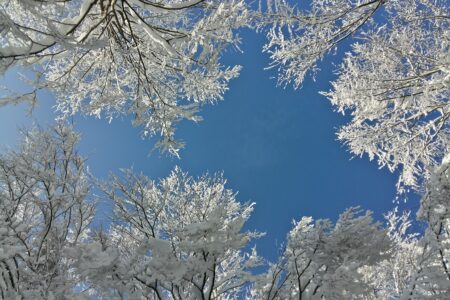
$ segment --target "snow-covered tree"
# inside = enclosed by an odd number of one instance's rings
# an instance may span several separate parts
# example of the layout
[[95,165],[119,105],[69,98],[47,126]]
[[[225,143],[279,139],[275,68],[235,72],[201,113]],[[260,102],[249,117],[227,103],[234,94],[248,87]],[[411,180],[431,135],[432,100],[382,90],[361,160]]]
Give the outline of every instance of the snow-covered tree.
[[412,234],[407,232],[411,222],[407,213],[399,216],[394,212],[387,213],[386,217],[388,221],[388,234],[394,246],[390,249],[391,257],[380,262],[373,266],[365,267],[363,271],[365,281],[371,288],[371,293],[366,295],[366,299],[446,299],[450,297],[450,276],[449,267],[450,254],[449,217],[448,210],[450,198],[450,176],[448,159],[444,159],[444,163],[433,171],[427,184],[427,191],[422,200],[417,219],[426,223],[425,233],[421,234]]
[[377,264],[363,267],[361,271],[364,277],[364,281],[369,287],[368,292],[363,299],[399,299],[407,288],[413,278],[413,276],[418,269],[417,260],[422,249],[419,243],[419,235],[414,233],[410,233],[412,222],[410,218],[410,212],[404,212],[399,216],[397,208],[385,215],[388,235],[392,243],[392,247],[389,251],[389,257],[378,262]]
[[400,170],[398,185],[399,193],[405,191],[405,187],[412,187],[419,191],[426,190],[417,219],[427,222],[425,233],[421,237],[405,233],[410,223],[406,215],[400,217],[389,213],[389,235],[394,247],[388,252],[391,257],[361,269],[370,292],[364,295],[368,299],[445,299],[450,297],[449,246],[449,198],[448,161],[443,159],[450,151],[449,126],[450,107],[448,103],[450,89],[449,8],[447,1],[421,0],[352,0],[332,1],[316,0],[296,8],[290,1],[274,0],[268,2],[268,7],[263,24],[272,23],[268,33],[269,41],[264,49],[272,58],[272,66],[279,69],[279,84],[293,83],[295,87],[300,87],[308,72],[314,73],[318,71],[317,64],[324,56],[334,51],[339,44],[350,44],[350,51],[345,54],[330,91],[324,92],[338,112],[351,114],[351,122],[339,129],[338,138],[349,146],[351,152],[356,155],[368,154],[370,159],[376,159],[381,167],[386,166],[391,171]]
[[339,113],[350,113],[352,120],[338,131],[338,138],[349,146],[351,152],[356,155],[368,154],[370,159],[376,159],[379,165],[388,167],[392,171],[400,167],[399,191],[403,191],[405,186],[417,188],[423,175],[428,176],[429,168],[437,165],[450,148],[449,131],[450,107],[448,103],[450,89],[449,8],[447,0],[340,0],[336,1],[316,0],[297,8],[286,0],[269,0],[265,23],[273,23],[267,34],[269,40],[264,50],[271,55],[272,67],[278,67],[280,84],[294,83],[295,87],[299,87],[308,72],[317,73],[317,62],[330,52],[334,52],[339,43],[351,41],[351,51],[345,54],[342,65],[337,69],[337,79],[333,82],[331,91],[324,93]]
[[449,210],[450,206],[450,161],[448,155],[441,165],[434,170],[427,185],[427,191],[421,202],[421,204],[418,214],[418,219],[427,222],[427,227],[425,233],[420,241],[421,250],[418,256],[416,263],[417,267],[413,277],[408,287],[404,292],[403,299],[445,299],[450,297],[450,214]]
[[71,265],[73,261],[67,257],[65,250],[75,246],[87,236],[88,228],[94,214],[94,203],[92,199],[88,201],[90,187],[84,160],[77,152],[75,148],[80,136],[66,126],[59,123],[48,130],[36,129],[23,133],[23,138],[18,150],[5,153],[0,156],[0,299],[64,299],[72,295],[79,280],[73,274]]
[[165,178],[155,182],[128,169],[98,185],[115,208],[107,230],[93,230],[91,226],[96,204],[91,194],[85,161],[75,150],[80,136],[65,124],[59,123],[47,130],[36,128],[23,134],[23,138],[17,150],[9,150],[0,156],[0,299],[78,299],[92,297],[110,299],[362,299],[370,300],[380,299],[446,299],[450,297],[450,239],[449,232],[450,170],[448,157],[431,173],[417,218],[428,225],[423,235],[409,233],[411,222],[408,214],[387,213],[387,227],[374,221],[371,214],[352,207],[341,214],[336,223],[304,217],[293,225],[278,261],[261,274],[256,267],[266,265],[248,243],[262,234],[245,230],[244,226],[253,211],[253,204],[238,203],[235,193],[225,187],[226,182],[221,175],[194,178],[176,168]]
[[105,231],[91,229],[96,204],[92,196],[84,159],[77,153],[76,146],[80,136],[61,122],[47,130],[35,129],[23,133],[23,139],[17,150],[10,150],[0,156],[0,299],[76,299],[92,297],[110,299],[364,299],[445,299],[450,296],[449,257],[450,253],[449,224],[450,175],[448,159],[433,171],[417,217],[428,225],[424,235],[411,234],[409,214],[387,213],[387,227],[374,221],[371,213],[352,208],[345,211],[334,224],[329,220],[316,220],[306,216],[294,224],[278,261],[261,274],[257,268],[266,264],[248,242],[262,234],[245,230],[244,226],[253,211],[253,204],[238,203],[235,193],[225,187],[226,182],[221,175],[194,178],[176,168],[165,178],[155,182],[128,169],[98,185],[115,208]]
[[134,115],[133,125],[144,126],[144,135],[160,134],[163,138],[158,145],[176,155],[182,144],[174,139],[174,124],[182,119],[201,120],[196,114],[200,105],[221,100],[230,80],[238,75],[240,66],[226,67],[219,62],[221,54],[225,48],[238,45],[239,39],[234,30],[250,23],[247,7],[243,0],[166,0],[162,1],[144,0],[64,0],[60,1],[20,0],[1,0],[0,5],[0,74],[16,65],[32,66],[36,76],[31,82],[36,89],[27,95],[10,95],[2,101],[16,102],[20,99],[36,100],[36,92],[41,89],[50,89],[57,96],[57,109],[64,117],[78,112],[99,117],[103,115],[109,118],[119,115],[129,114]]
[[272,265],[264,278],[257,281],[250,293],[250,298],[255,299],[360,299],[370,293],[370,285],[365,283],[362,270],[365,267],[372,266],[389,257],[392,242],[386,231],[381,225],[373,220],[370,211],[363,214],[357,208],[351,208],[342,213],[334,226],[330,220],[318,220],[314,223],[311,217],[304,217],[299,221],[294,223],[294,227],[288,235],[285,248],[278,263]]
[[137,175],[131,170],[125,170],[120,177],[113,176],[102,188],[114,205],[113,223],[109,231],[96,235],[93,243],[84,245],[81,252],[74,254],[78,261],[77,272],[97,295],[108,299],[115,298],[138,299],[237,299],[244,291],[247,285],[254,280],[252,269],[262,263],[254,250],[248,253],[243,250],[252,238],[257,237],[261,234],[241,230],[253,210],[253,204],[242,204],[237,201],[233,192],[225,187],[225,181],[220,175],[214,176],[205,175],[195,179],[176,167],[169,176],[156,183],[143,175]]

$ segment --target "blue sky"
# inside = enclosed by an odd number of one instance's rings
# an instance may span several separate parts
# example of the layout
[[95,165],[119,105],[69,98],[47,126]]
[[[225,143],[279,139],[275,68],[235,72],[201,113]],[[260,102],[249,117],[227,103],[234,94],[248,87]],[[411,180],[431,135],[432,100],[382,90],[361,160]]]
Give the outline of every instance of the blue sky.
[[[317,93],[322,90],[328,90],[333,76],[333,65],[338,62],[340,55],[328,57],[321,65],[322,70],[314,81],[310,78],[305,81],[303,89],[295,91],[290,87],[284,88],[276,87],[275,72],[263,70],[269,63],[267,55],[260,53],[265,37],[249,31],[243,31],[243,54],[232,50],[224,56],[224,63],[244,65],[241,76],[233,81],[224,101],[212,106],[205,106],[202,110],[203,121],[199,123],[184,122],[178,126],[177,136],[186,142],[186,148],[181,151],[181,160],[165,156],[152,149],[156,139],[142,140],[140,136],[140,128],[133,128],[127,118],[115,120],[110,124],[105,120],[78,116],[74,117],[76,128],[83,136],[79,151],[89,158],[88,163],[93,174],[100,178],[106,178],[109,172],[117,172],[121,168],[133,167],[154,179],[166,176],[176,164],[193,175],[199,175],[207,171],[211,173],[223,171],[229,187],[238,192],[238,200],[256,202],[256,209],[248,225],[249,229],[267,232],[266,236],[256,242],[258,251],[266,257],[273,260],[291,225],[292,220],[305,216],[334,219],[347,207],[359,205],[363,208],[372,210],[380,220],[383,213],[394,207],[396,176],[385,169],[378,169],[376,162],[369,162],[367,157],[352,159],[345,146],[336,141],[335,131],[347,118],[335,113],[326,99]],[[52,111],[53,99],[48,95],[43,95],[32,116],[27,116],[24,105],[0,107],[0,140],[2,149],[13,145],[17,140],[17,127],[30,126],[33,122],[43,125],[52,123],[55,116]],[[2,83],[19,87],[13,73]],[[411,196],[406,206],[415,209],[418,204],[417,197]],[[103,207],[99,214],[99,222],[106,221],[107,210]]]

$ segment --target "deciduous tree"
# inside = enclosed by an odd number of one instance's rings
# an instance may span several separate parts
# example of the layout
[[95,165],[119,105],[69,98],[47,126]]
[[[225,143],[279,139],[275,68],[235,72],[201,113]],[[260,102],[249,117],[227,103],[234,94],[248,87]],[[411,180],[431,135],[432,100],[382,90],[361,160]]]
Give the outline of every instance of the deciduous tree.
[[250,293],[252,299],[360,299],[370,293],[370,286],[364,282],[362,268],[372,266],[390,257],[391,240],[382,225],[373,221],[370,211],[363,214],[356,208],[352,208],[345,211],[339,218],[334,226],[330,220],[318,220],[314,223],[311,217],[304,217],[299,221],[294,223],[294,227],[287,236],[287,244],[277,264],[272,264],[265,277],[256,283]]
[[41,89],[51,89],[57,98],[57,110],[65,117],[79,112],[99,117],[103,115],[110,119],[118,115],[134,115],[133,125],[143,125],[145,135],[161,134],[162,140],[158,145],[176,155],[182,144],[174,139],[175,124],[184,119],[197,121],[201,118],[196,114],[200,105],[221,100],[228,87],[228,82],[239,74],[240,66],[224,67],[219,60],[224,49],[239,45],[239,38],[233,30],[249,24],[247,7],[243,0],[189,0],[169,1],[135,0],[66,0],[60,1],[9,0],[0,2],[0,74],[15,65],[30,66],[34,67],[35,77],[31,83],[36,88],[30,94],[17,96],[11,95],[2,101],[16,102],[20,99],[36,100],[36,92]]
[[299,87],[308,72],[317,73],[317,62],[340,45],[351,43],[351,50],[344,55],[343,62],[336,71],[338,77],[332,84],[332,89],[325,93],[338,112],[352,115],[351,121],[338,130],[338,138],[349,146],[350,151],[356,155],[367,154],[370,159],[376,159],[379,165],[388,167],[392,171],[401,169],[398,186],[400,192],[405,186],[418,188],[433,166],[437,166],[449,150],[449,124],[450,108],[448,104],[450,80],[449,37],[449,7],[447,1],[421,0],[398,1],[394,0],[345,0],[335,1],[315,0],[305,7],[297,8],[284,0],[268,1],[267,21],[272,24],[267,34],[269,40],[264,50],[271,55],[272,67],[278,67],[280,84],[294,83],[294,87]]
[[153,299],[236,299],[243,296],[246,286],[254,280],[253,268],[260,265],[263,261],[257,255],[255,249],[248,254],[244,249],[252,239],[261,235],[259,233],[244,231],[243,227],[253,209],[253,204],[242,204],[237,201],[233,192],[225,187],[225,181],[220,175],[214,176],[205,175],[196,179],[176,168],[168,177],[156,182],[142,175],[137,175],[131,170],[125,170],[120,177],[113,176],[102,188],[114,205],[113,223],[107,234],[98,236],[93,243],[84,245],[80,253],[74,253],[77,258],[77,271],[98,295],[108,298]]
[[420,241],[421,250],[418,256],[416,264],[418,266],[410,283],[404,294],[403,299],[423,299],[427,298],[436,299],[444,299],[450,297],[450,215],[449,211],[450,203],[450,163],[448,155],[441,165],[433,170],[429,181],[427,184],[427,191],[422,200],[418,215],[418,219],[426,222],[427,227],[423,236]]
[[90,186],[84,160],[77,152],[75,147],[80,137],[68,127],[59,124],[48,130],[37,129],[23,133],[23,139],[18,150],[8,152],[0,156],[0,295],[1,299],[62,299],[75,293],[74,287],[80,282],[72,271],[72,260],[67,257],[65,250],[74,247],[86,238],[89,231],[89,226],[94,214],[94,201],[89,196]]

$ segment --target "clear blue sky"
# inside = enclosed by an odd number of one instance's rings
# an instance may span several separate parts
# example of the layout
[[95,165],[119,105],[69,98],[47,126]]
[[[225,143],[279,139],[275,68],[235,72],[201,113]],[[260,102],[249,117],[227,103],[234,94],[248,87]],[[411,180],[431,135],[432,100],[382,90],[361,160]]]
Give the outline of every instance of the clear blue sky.
[[[381,219],[383,213],[394,207],[396,177],[385,169],[379,170],[376,162],[369,162],[367,157],[352,159],[346,148],[335,140],[335,129],[346,121],[345,117],[334,112],[326,99],[319,95],[317,91],[329,89],[333,65],[339,59],[339,55],[330,57],[321,64],[322,70],[314,81],[310,79],[305,81],[303,89],[295,91],[290,87],[285,89],[276,87],[274,71],[263,71],[268,63],[268,56],[260,52],[265,37],[249,31],[243,31],[243,55],[233,50],[226,54],[223,63],[240,64],[244,67],[240,77],[232,82],[224,101],[212,106],[205,106],[201,113],[205,120],[197,124],[189,122],[181,123],[176,134],[188,144],[181,154],[181,160],[164,156],[152,150],[155,140],[142,140],[139,135],[141,129],[132,127],[128,119],[116,120],[109,124],[105,121],[78,116],[74,118],[76,129],[82,133],[81,153],[89,158],[88,163],[93,174],[105,179],[109,172],[118,172],[119,168],[133,167],[154,179],[167,175],[174,166],[178,165],[193,175],[199,175],[206,171],[212,172],[223,171],[228,181],[228,187],[239,192],[238,200],[256,202],[256,208],[247,228],[267,232],[266,236],[257,242],[257,250],[267,258],[274,259],[291,225],[291,221],[306,215],[316,218],[328,218],[335,219],[346,207],[359,205],[363,208],[373,210],[377,218]],[[16,128],[36,122],[43,125],[52,123],[55,116],[51,108],[54,103],[50,95],[44,95],[31,118],[26,115],[24,106],[0,107],[0,134],[1,148],[12,146],[17,140]],[[417,208],[417,197],[410,197],[407,207]],[[3,84],[18,86],[11,75]],[[106,219],[104,209],[99,216],[99,221]]]

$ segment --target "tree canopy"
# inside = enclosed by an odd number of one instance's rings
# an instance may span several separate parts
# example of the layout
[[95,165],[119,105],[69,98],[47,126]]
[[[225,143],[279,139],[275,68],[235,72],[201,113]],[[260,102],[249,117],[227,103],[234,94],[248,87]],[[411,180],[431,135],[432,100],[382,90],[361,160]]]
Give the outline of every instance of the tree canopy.
[[[350,207],[335,221],[306,217],[294,222],[277,262],[268,262],[258,255],[252,241],[263,234],[244,229],[254,207],[254,203],[241,203],[236,198],[236,193],[226,187],[226,182],[220,174],[192,177],[177,167],[165,178],[156,181],[127,169],[103,182],[95,179],[87,171],[86,161],[77,152],[78,134],[69,126],[60,123],[45,130],[38,128],[23,133],[23,139],[17,150],[12,150],[0,156],[0,298],[5,299],[75,299],[96,297],[102,299],[340,299],[388,299],[394,297],[405,299],[442,299],[447,297],[450,286],[448,266],[449,253],[448,184],[448,163],[435,170],[428,194],[424,196],[419,217],[429,225],[422,236],[408,232],[411,222],[408,214],[397,215],[395,211],[387,214],[385,224],[373,220],[372,212]],[[114,206],[111,222],[100,228],[91,225],[99,197],[110,200]],[[95,198],[90,189],[94,183],[103,192]]]
[[[449,6],[446,0],[316,0],[297,6],[286,0],[269,0],[257,10],[243,0],[0,0],[0,76],[23,67],[31,71],[31,92],[18,94],[1,90],[1,104],[37,101],[39,90],[49,90],[54,94],[59,118],[52,127],[23,130],[21,144],[0,154],[0,299],[9,299],[312,299],[450,299],[450,184],[449,93],[450,89]],[[133,124],[143,127],[143,135],[161,135],[158,146],[176,156],[183,143],[175,139],[175,125],[182,120],[200,121],[198,111],[201,105],[222,100],[230,80],[239,76],[240,66],[222,66],[221,55],[229,48],[239,49],[240,38],[237,29],[250,27],[266,33],[268,41],[262,50],[270,55],[272,68],[278,69],[278,84],[300,87],[306,76],[318,72],[318,62],[341,46],[345,49],[330,91],[323,92],[338,112],[351,115],[351,121],[339,129],[337,136],[354,155],[367,155],[392,172],[399,170],[397,189],[400,194],[411,188],[422,195],[416,220],[425,224],[424,232],[413,233],[411,213],[394,210],[386,213],[384,222],[376,221],[371,212],[354,206],[345,210],[336,221],[305,216],[293,223],[275,263],[258,256],[255,242],[263,233],[248,230],[246,226],[255,204],[240,202],[235,191],[228,188],[222,174],[205,174],[196,178],[176,166],[167,177],[155,181],[128,168],[106,180],[96,179],[89,171],[85,159],[76,149],[81,136],[67,123],[67,117],[79,113],[112,119],[124,115],[134,115]],[[99,227],[93,225],[99,197],[113,206],[110,221]]]
[[351,115],[351,121],[339,129],[338,138],[349,147],[350,153],[361,156],[366,153],[370,159],[376,159],[379,165],[388,167],[390,171],[401,169],[398,185],[400,192],[406,187],[420,188],[421,180],[429,175],[432,166],[437,166],[449,150],[449,69],[449,7],[447,1],[418,0],[396,1],[377,0],[373,1],[312,1],[308,8],[300,9],[284,0],[268,1],[268,18],[271,27],[267,32],[268,41],[264,49],[272,59],[271,67],[277,67],[279,71],[279,84],[293,83],[295,87],[301,86],[306,74],[318,72],[317,61],[345,44],[350,44],[350,50],[345,54],[342,62],[336,71],[337,78],[332,82],[332,90],[324,92],[338,112]]
[[174,138],[175,124],[184,119],[199,121],[200,117],[196,114],[201,104],[217,102],[222,99],[230,80],[239,74],[240,66],[227,67],[220,64],[220,56],[224,49],[238,46],[240,39],[234,30],[249,25],[249,12],[243,0],[218,1],[214,0],[166,1],[128,0],[88,0],[34,1],[9,0],[0,2],[1,21],[0,26],[0,74],[16,65],[31,66],[35,74],[31,83],[35,89],[26,95],[11,94],[2,101],[13,102],[24,100],[36,101],[36,91],[43,89],[53,91],[57,100],[57,109],[63,117],[72,115],[78,112],[89,115],[111,118],[122,115],[134,115],[133,125],[143,126],[143,135],[161,135],[159,146],[175,155],[183,144]]

